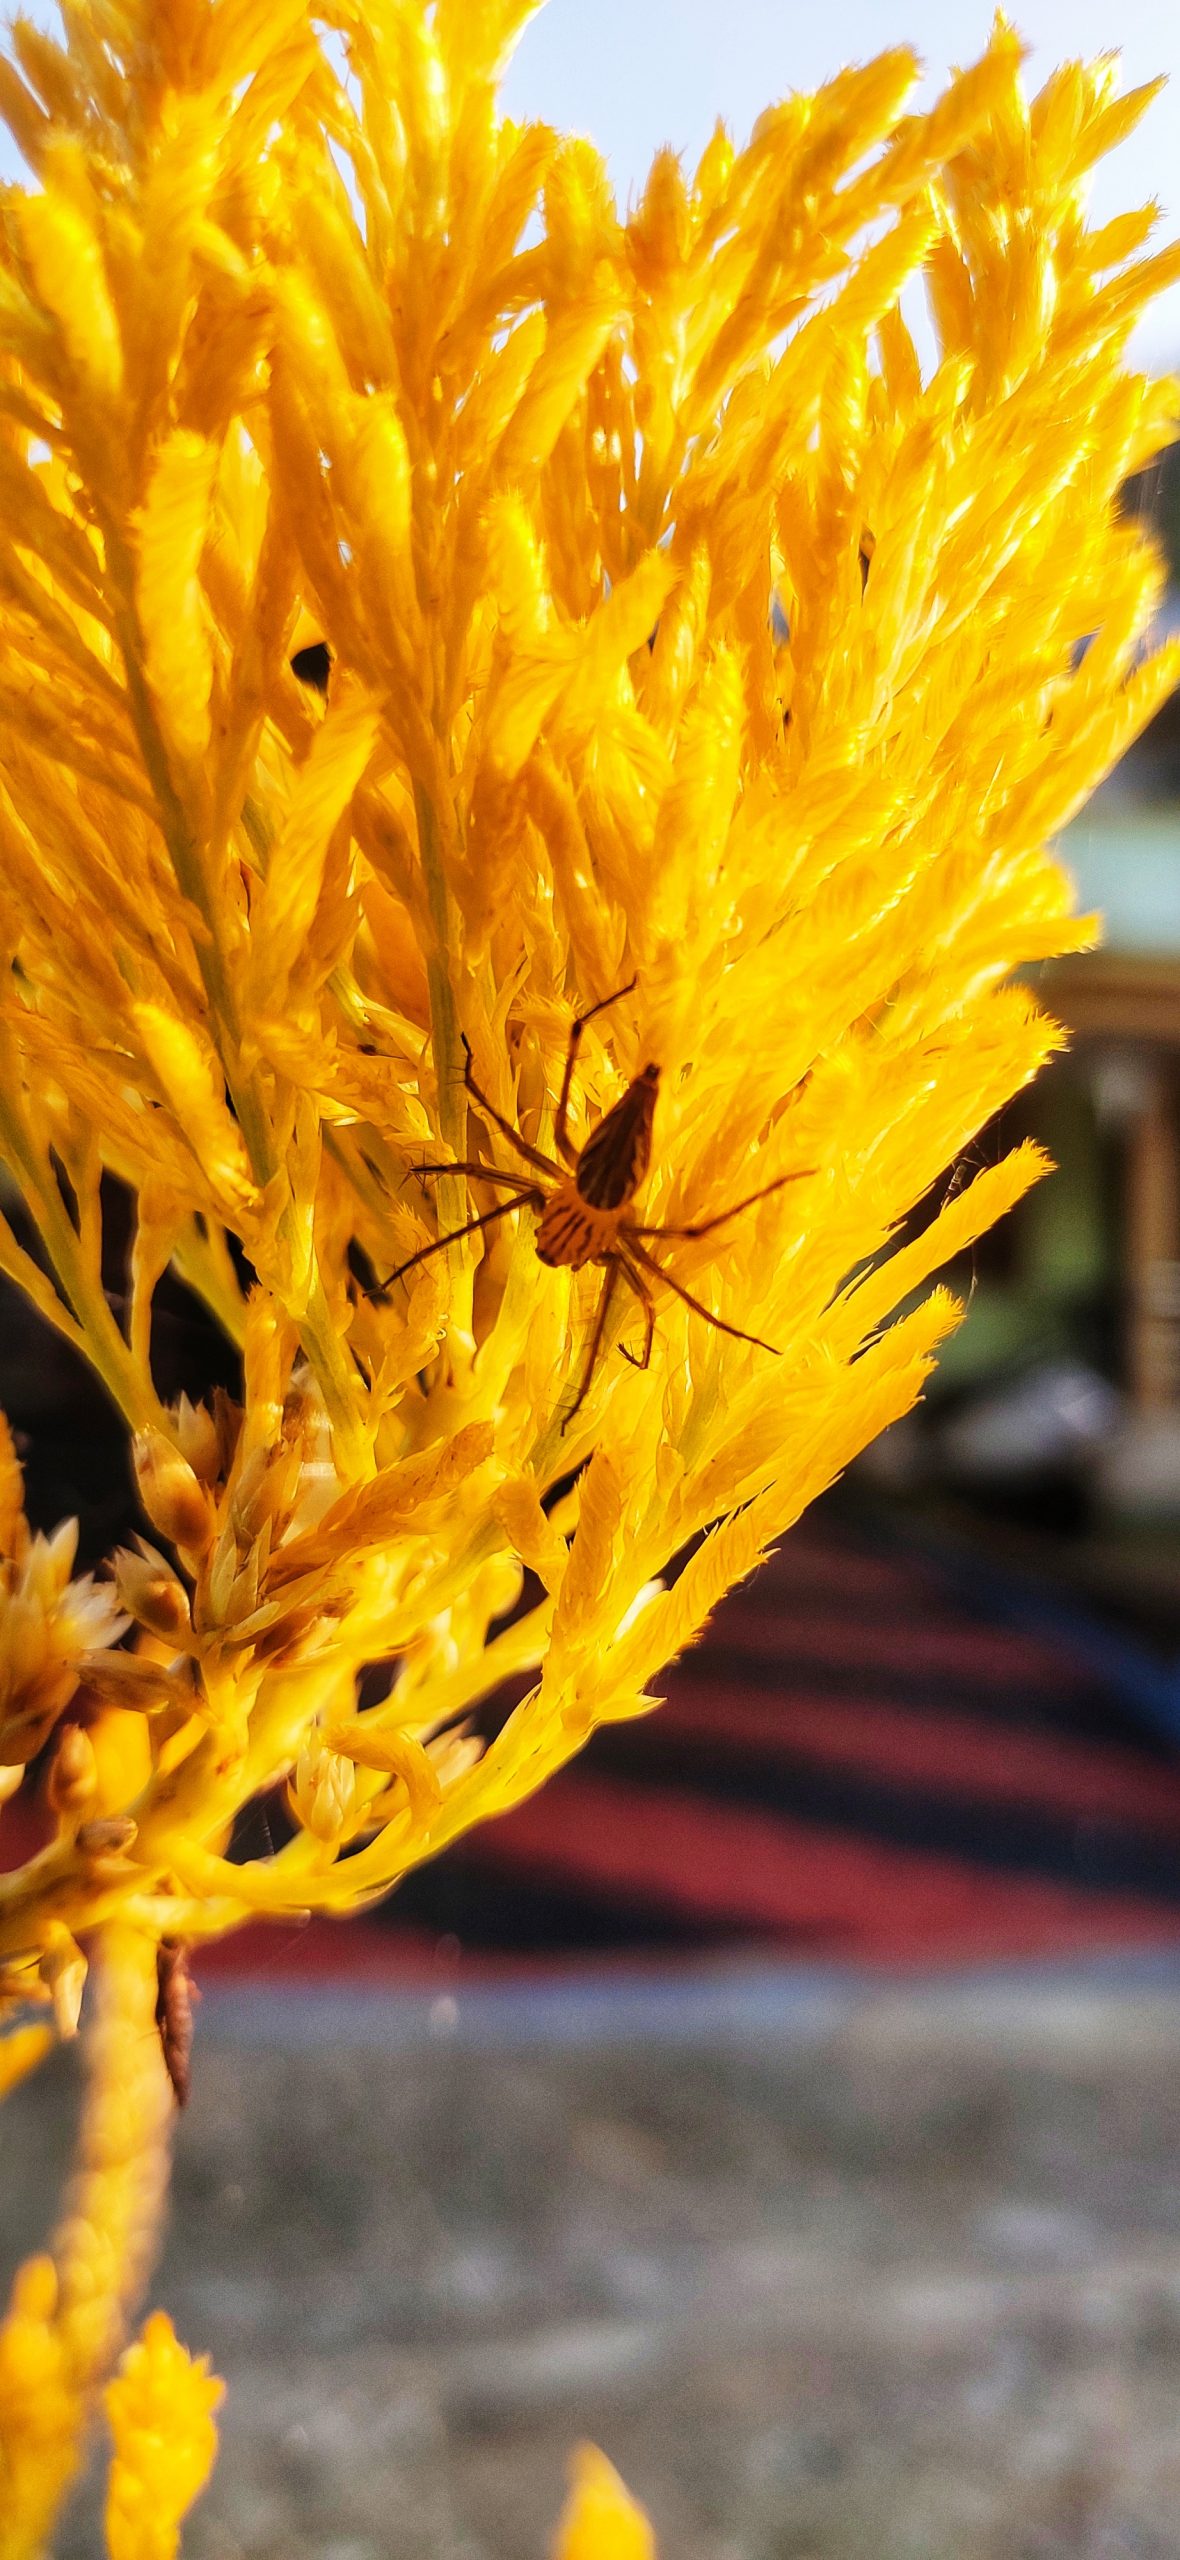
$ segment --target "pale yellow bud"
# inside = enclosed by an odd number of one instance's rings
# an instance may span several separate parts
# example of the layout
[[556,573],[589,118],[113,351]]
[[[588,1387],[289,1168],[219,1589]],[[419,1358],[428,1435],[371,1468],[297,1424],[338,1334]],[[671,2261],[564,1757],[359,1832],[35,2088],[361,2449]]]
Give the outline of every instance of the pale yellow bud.
[[133,1445],[133,1457],[141,1501],[154,1526],[175,1546],[200,1554],[208,1545],[213,1529],[213,1508],[207,1489],[202,1485],[188,1461],[163,1433],[151,1429],[136,1436]]
[[58,2034],[65,2041],[77,2033],[88,1963],[69,1931],[62,1924],[54,1924],[40,1960],[40,1976],[51,1998]]
[[143,1713],[119,1704],[106,1704],[88,1729],[96,1766],[96,1813],[104,1816],[118,1814],[139,1795],[150,1779],[152,1768],[152,1738]]
[[338,1840],[354,1808],[356,1793],[356,1773],[352,1761],[314,1741],[299,1754],[291,1795],[294,1809],[304,1829],[329,1846]]
[[418,1739],[407,1732],[382,1727],[371,1718],[354,1718],[333,1729],[333,1741],[360,1767],[399,1778],[405,1788],[415,1821],[427,1821],[441,1803],[442,1790],[436,1766]]
[[86,1810],[96,1794],[97,1770],[94,1750],[86,1729],[76,1724],[68,1724],[60,1731],[46,1787],[48,1803],[55,1814],[66,1819],[77,1818]]
[[489,1560],[483,1571],[482,1590],[486,1595],[487,1605],[492,1619],[506,1616],[517,1606],[523,1585],[523,1577],[520,1564],[514,1555],[501,1554]]

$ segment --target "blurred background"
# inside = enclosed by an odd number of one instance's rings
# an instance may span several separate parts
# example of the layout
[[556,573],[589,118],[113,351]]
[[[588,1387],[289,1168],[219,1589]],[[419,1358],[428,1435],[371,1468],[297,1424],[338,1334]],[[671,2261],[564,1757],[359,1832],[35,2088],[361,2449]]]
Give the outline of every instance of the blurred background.
[[[180,2129],[175,2234],[156,2295],[231,2381],[225,2460],[185,2547],[202,2560],[496,2560],[543,2549],[569,2441],[594,2433],[653,2507],[665,2552],[690,2560],[1174,2560],[1180,2545],[1180,1447],[1180,697],[1061,839],[1083,905],[1105,915],[1101,948],[1038,974],[1070,1049],[971,1149],[967,1170],[1033,1134],[1059,1168],[953,1278],[971,1302],[923,1407],[868,1454],[670,1676],[660,1717],[607,1731],[534,1802],[471,1837],[364,1923],[240,1935],[206,1961],[192,2109]],[[900,40],[919,46],[931,86],[987,40],[985,0],[836,0],[810,14],[757,0],[550,0],[512,66],[506,105],[594,135],[625,197],[662,142],[698,152],[718,111],[743,134],[768,99]],[[0,1330],[0,1397],[20,1431],[37,1523],[78,1512],[87,1562],[135,1525],[122,1448],[97,1390],[9,1299]],[[1032,72],[1118,44],[1128,85],[1180,65],[1180,21],[1146,0],[1026,0]],[[75,2100],[68,2054],[9,2108],[0,2225],[5,2255],[32,2244]],[[1180,213],[1180,88],[1172,87],[1098,178],[1095,213],[1158,196],[1171,232]],[[160,1384],[197,1393],[233,1373],[180,1292],[162,1293]],[[1166,544],[1175,584],[1162,621],[1180,624],[1180,465],[1169,459],[1125,493]],[[1162,301],[1135,350],[1152,367],[1180,366],[1180,292]],[[3,1864],[38,1838],[35,1794],[0,1829]],[[59,2546],[66,2560],[96,2551],[92,2509]],[[243,1849],[282,1836],[275,1805]]]

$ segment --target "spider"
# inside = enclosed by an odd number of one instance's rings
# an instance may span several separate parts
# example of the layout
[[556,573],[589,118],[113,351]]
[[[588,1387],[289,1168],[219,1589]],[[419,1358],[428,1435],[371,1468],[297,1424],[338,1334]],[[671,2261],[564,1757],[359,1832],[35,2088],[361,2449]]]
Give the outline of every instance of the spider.
[[652,1279],[668,1287],[692,1311],[720,1332],[774,1353],[779,1348],[717,1316],[670,1273],[649,1249],[650,1239],[698,1240],[814,1168],[783,1174],[714,1216],[685,1225],[643,1225],[626,1214],[648,1170],[660,1068],[648,1062],[578,1149],[568,1133],[569,1096],[585,1026],[637,986],[634,979],[575,1018],[571,1027],[553,1133],[558,1161],[532,1144],[493,1106],[474,1079],[471,1048],[463,1034],[466,1089],[479,1110],[532,1169],[529,1175],[473,1161],[422,1163],[413,1170],[426,1177],[455,1173],[508,1188],[511,1196],[412,1254],[381,1285],[385,1287],[452,1243],[527,1205],[539,1216],[534,1249],[545,1266],[578,1271],[595,1262],[607,1270],[577,1393],[561,1424],[564,1435],[586,1398],[598,1360],[611,1307],[621,1279],[643,1308],[645,1331],[642,1352],[622,1354],[639,1371],[649,1367],[656,1319]]

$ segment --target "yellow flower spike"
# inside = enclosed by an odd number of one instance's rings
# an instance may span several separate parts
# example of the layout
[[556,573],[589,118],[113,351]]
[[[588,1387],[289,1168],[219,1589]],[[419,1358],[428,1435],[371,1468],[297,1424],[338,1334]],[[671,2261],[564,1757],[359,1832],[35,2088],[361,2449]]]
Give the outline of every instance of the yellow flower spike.
[[207,533],[217,461],[216,446],[189,429],[178,429],[159,451],[138,525],[137,595],[148,676],[166,735],[184,764],[195,765],[208,750],[210,698],[213,672],[212,633],[198,575]]
[[59,141],[43,161],[46,192],[22,197],[18,212],[19,232],[38,302],[59,330],[62,353],[75,378],[72,389],[96,401],[95,426],[123,388],[123,360],[119,328],[89,194],[87,164],[81,144]]
[[240,1132],[226,1104],[209,1051],[191,1026],[155,1003],[143,1001],[132,1007],[133,1021],[150,1068],[209,1185],[211,1207],[222,1216],[239,1216],[252,1204],[254,1195],[246,1152]]
[[594,2445],[584,2444],[576,2449],[570,2464],[570,2492],[551,2546],[551,2560],[656,2560],[656,2544],[649,2518],[630,2494],[606,2457]]
[[208,2481],[216,2455],[217,2435],[213,2414],[224,2395],[224,2384],[210,2372],[208,2358],[193,2359],[176,2338],[167,2314],[159,2310],[149,2316],[138,2339],[124,2351],[116,2376],[103,2397],[114,2444],[104,2512],[108,2560],[175,2560],[180,2548],[180,2525]]
[[336,828],[349,807],[379,735],[378,711],[361,695],[337,695],[315,739],[308,759],[299,775],[283,832],[270,853],[265,892],[260,902],[254,999],[261,1012],[282,1012],[292,975],[311,935]]
[[52,2509],[54,2482],[68,2471],[77,2416],[66,2353],[58,2326],[58,2282],[52,2258],[42,2255],[25,2261],[15,2275],[6,2316],[0,2323],[0,2552],[5,2560],[24,2560],[25,2552],[39,2548],[38,2527]]

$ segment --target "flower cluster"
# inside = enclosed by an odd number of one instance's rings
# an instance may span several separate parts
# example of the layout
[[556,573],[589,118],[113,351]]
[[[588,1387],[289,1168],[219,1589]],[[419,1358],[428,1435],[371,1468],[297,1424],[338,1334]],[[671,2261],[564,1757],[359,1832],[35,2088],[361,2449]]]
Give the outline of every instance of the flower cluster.
[[[1124,363],[1134,318],[1180,259],[1146,252],[1151,212],[1086,227],[1086,175],[1147,102],[1115,95],[1110,64],[1065,67],[1030,101],[1007,27],[925,115],[906,111],[915,62],[898,50],[768,111],[742,148],[719,127],[694,171],[665,151],[626,216],[591,145],[499,116],[495,83],[530,0],[69,0],[62,42],[17,19],[0,104],[31,175],[0,207],[0,1154],[7,1172],[0,1268],[91,1363],[127,1421],[150,1540],[114,1559],[111,1584],[71,1583],[69,1538],[29,1539],[10,1452],[0,1466],[0,1756],[13,1774],[49,1745],[52,1841],[0,1882],[0,1990],[77,2018],[87,1943],[111,1945],[136,2019],[156,1956],[264,1913],[358,1908],[467,1827],[531,1791],[600,1721],[647,1711],[662,1669],[817,1492],[916,1396],[956,1307],[927,1281],[1043,1169],[1025,1147],[902,1232],[945,1168],[1059,1039],[1014,970],[1086,939],[1050,841],[1176,679],[1177,651],[1143,652],[1162,568],[1118,490],[1171,436],[1175,394]],[[204,1302],[241,1360],[240,1392],[167,1406],[153,1374],[153,1301],[166,1272]],[[243,1807],[285,1788],[290,1837],[264,1859],[226,1855]],[[575,1162],[608,1111],[646,1074],[643,1146]],[[528,1689],[485,1749],[471,1714],[509,1678]],[[621,1208],[644,1235],[637,1297],[611,1252]],[[923,362],[905,314],[924,275],[937,343]],[[132,1203],[128,1271],[112,1269],[113,1204]]]

